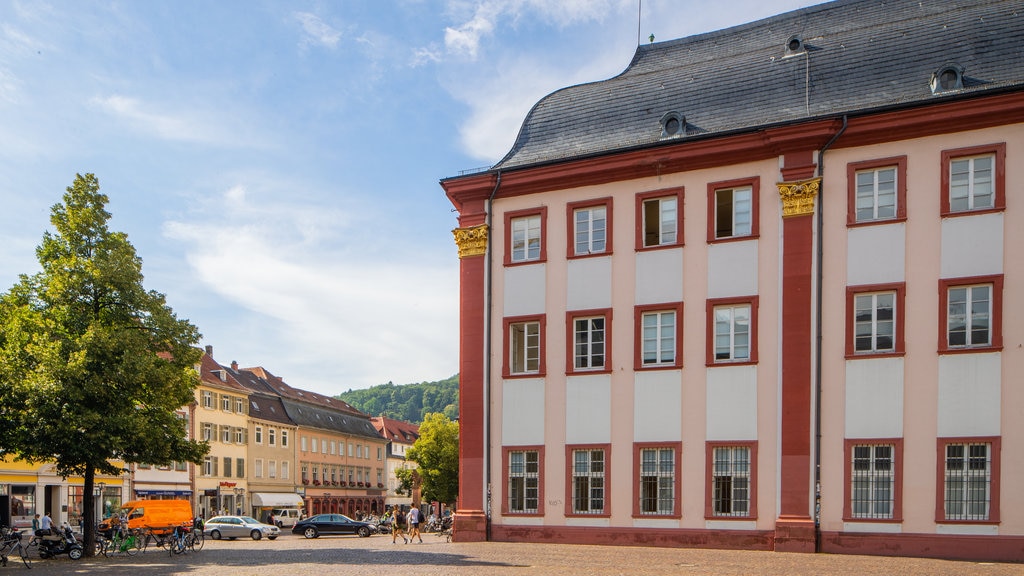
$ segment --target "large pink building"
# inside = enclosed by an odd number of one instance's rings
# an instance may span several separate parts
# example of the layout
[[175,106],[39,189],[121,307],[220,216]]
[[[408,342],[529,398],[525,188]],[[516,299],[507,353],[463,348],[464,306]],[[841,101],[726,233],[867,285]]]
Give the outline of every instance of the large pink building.
[[456,538],[843,552],[1024,561],[1024,440],[1024,301],[1013,298],[1024,286],[1024,209],[1024,7],[1019,1],[840,0],[717,32],[639,47],[628,69],[612,79],[558,90],[534,105],[508,155],[488,171],[441,181],[459,214],[458,243],[461,272],[461,466]]

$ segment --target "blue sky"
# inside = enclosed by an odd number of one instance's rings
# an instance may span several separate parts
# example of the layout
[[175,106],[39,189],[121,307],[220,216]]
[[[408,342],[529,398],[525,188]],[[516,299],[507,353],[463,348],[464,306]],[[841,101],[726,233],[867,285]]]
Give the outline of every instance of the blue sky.
[[[437,180],[496,162],[508,151],[528,110],[544,95],[567,85],[604,79],[620,73],[633,57],[638,33],[638,0],[602,0],[90,1],[0,0],[0,291],[8,291],[20,274],[38,271],[34,250],[49,226],[49,212],[78,173],[94,172],[110,199],[111,229],[126,232],[142,259],[147,288],[165,293],[176,314],[196,324],[219,362],[264,367],[296,387],[331,394],[392,381],[398,384],[445,378],[458,371],[458,259],[451,232],[458,222]],[[716,30],[818,3],[814,0],[729,1],[645,0],[639,27],[644,43],[651,33],[660,41]]]

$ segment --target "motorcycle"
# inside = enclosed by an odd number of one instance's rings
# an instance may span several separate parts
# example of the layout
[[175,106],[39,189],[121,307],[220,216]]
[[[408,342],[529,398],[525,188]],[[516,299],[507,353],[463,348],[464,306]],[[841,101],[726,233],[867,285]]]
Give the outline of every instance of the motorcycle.
[[44,559],[67,553],[72,560],[78,560],[83,556],[84,550],[81,544],[76,538],[69,525],[65,523],[63,526],[54,530],[48,535],[37,535],[40,557]]

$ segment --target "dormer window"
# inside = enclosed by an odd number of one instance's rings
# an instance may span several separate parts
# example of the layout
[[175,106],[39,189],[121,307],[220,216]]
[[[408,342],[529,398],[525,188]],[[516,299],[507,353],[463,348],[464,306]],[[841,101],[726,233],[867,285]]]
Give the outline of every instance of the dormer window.
[[784,57],[807,53],[802,38],[798,35],[792,35],[787,41],[785,45],[785,52]]
[[685,135],[686,131],[686,117],[680,113],[672,111],[667,113],[662,117],[660,122],[663,129],[661,137],[666,138],[681,136]]
[[931,76],[930,87],[933,94],[958,90],[963,88],[963,67],[956,64],[945,64]]

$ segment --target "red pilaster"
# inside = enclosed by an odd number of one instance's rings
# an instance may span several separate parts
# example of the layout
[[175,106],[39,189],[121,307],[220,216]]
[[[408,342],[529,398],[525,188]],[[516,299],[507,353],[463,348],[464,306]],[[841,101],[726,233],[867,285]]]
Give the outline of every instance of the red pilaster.
[[813,211],[808,214],[788,216],[783,218],[782,350],[780,514],[776,522],[775,549],[779,551],[815,552],[815,530],[811,510],[811,383],[812,284],[813,242]]

